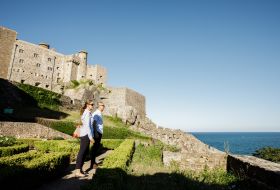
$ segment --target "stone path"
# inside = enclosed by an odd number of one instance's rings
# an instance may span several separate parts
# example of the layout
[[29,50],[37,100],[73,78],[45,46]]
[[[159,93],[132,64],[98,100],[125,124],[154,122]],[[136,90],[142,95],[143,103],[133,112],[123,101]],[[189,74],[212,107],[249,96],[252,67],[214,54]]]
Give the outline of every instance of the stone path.
[[[76,162],[71,162],[65,173],[65,175],[60,178],[42,185],[42,186],[37,189],[38,190],[80,190],[80,186],[89,183],[92,179],[92,178],[96,171],[96,169],[92,169],[88,174],[86,177],[83,177],[77,178],[74,173],[75,167]],[[97,163],[100,164],[108,154],[111,151],[109,150],[102,154],[97,157]],[[83,167],[83,171],[87,170],[89,168],[90,162],[91,161],[86,161]]]

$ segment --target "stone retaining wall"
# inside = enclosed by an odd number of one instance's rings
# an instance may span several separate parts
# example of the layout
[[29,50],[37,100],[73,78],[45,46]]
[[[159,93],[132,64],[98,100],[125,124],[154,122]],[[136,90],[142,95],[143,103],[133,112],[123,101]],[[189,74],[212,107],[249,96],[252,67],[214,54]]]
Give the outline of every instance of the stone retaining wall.
[[72,138],[72,137],[68,135],[50,128],[49,128],[37,123],[14,122],[0,122],[0,134],[6,136],[14,136],[17,138],[42,138],[51,139],[57,137],[61,137],[65,139],[69,139]]
[[279,164],[262,159],[252,156],[242,155],[228,155],[227,162],[227,169],[228,171],[232,171],[236,176],[244,177],[248,177],[253,180],[264,184],[272,189],[280,189],[280,164]]

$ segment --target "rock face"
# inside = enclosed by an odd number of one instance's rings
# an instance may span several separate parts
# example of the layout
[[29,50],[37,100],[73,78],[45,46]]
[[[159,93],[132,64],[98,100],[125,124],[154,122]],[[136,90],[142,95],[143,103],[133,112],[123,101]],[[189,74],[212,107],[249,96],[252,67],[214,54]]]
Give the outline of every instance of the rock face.
[[177,161],[181,169],[185,169],[198,171],[207,168],[212,169],[217,168],[226,168],[226,159],[227,155],[223,152],[218,150],[203,143],[192,135],[184,132],[180,130],[175,130],[166,128],[158,127],[149,119],[145,117],[146,118],[137,118],[135,125],[131,126],[131,129],[141,132],[155,139],[161,140],[163,142],[170,145],[174,145],[181,149],[181,152],[176,154],[172,153],[165,152],[163,159],[165,164],[168,166],[171,160]]

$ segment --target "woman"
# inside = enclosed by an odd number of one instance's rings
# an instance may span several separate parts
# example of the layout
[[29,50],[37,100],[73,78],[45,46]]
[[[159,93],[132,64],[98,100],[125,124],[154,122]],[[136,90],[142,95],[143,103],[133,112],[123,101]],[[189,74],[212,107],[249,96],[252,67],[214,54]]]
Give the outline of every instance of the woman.
[[91,163],[89,169],[86,171],[92,170],[90,169],[95,169],[99,166],[98,165],[96,162],[96,158],[102,137],[103,133],[103,121],[102,112],[104,111],[105,107],[104,103],[103,102],[99,102],[98,104],[98,108],[96,110],[92,115],[92,122],[94,126],[93,125],[94,139],[94,144],[91,151]]
[[80,112],[82,116],[81,117],[82,125],[80,128],[80,149],[77,158],[76,165],[75,170],[76,168],[75,175],[77,177],[83,177],[86,175],[85,174],[82,170],[83,165],[87,154],[89,150],[89,144],[94,142],[92,131],[93,131],[91,123],[91,112],[93,109],[93,105],[94,105],[93,101],[89,100],[87,100],[82,108]]

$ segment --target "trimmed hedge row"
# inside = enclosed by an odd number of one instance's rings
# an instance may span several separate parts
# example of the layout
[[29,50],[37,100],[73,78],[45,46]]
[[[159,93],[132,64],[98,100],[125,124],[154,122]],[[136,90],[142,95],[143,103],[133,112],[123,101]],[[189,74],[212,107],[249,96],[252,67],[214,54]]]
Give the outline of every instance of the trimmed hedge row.
[[35,152],[37,151],[30,151],[30,152],[12,156],[8,157],[0,158],[0,184],[4,187],[8,187],[12,189],[19,188],[32,188],[46,182],[48,180],[60,174],[67,168],[70,162],[70,153],[61,153],[55,152],[46,154],[40,153]]
[[9,157],[4,157],[0,158],[0,168],[3,168],[9,166],[19,165],[36,157],[40,157],[42,154],[42,153],[35,151],[29,151],[29,152],[17,154]]
[[134,140],[130,139],[126,139],[124,142],[109,155],[106,158],[103,162],[102,167],[103,168],[119,168],[125,171],[127,170],[128,163],[131,161],[131,158],[134,151]]
[[10,156],[12,155],[21,153],[26,152],[30,149],[29,148],[28,144],[16,144],[12,146],[2,147],[0,147],[0,157]]
[[126,175],[126,171],[128,167],[128,165],[131,160],[134,150],[134,140],[128,139],[125,140],[125,141],[121,143],[121,145],[105,158],[101,167],[97,169],[97,170],[92,183],[82,188],[90,190],[113,189],[111,190],[118,189],[122,189],[123,180]]
[[103,139],[102,138],[101,143],[104,148],[111,149],[115,149],[120,146],[120,144],[125,140],[123,139]]
[[79,142],[76,140],[49,140],[47,141],[35,141],[34,144],[35,149],[39,151],[46,152],[66,152],[70,154],[72,162],[74,160],[75,160],[77,154],[79,150]]
[[[36,150],[44,152],[66,152],[70,153],[71,157],[71,161],[74,161],[76,158],[76,156],[78,153],[80,145],[78,140],[49,140],[47,141],[34,141],[34,146]],[[103,148],[112,149],[114,149],[118,147],[124,140],[122,139],[102,139],[102,144]]]

